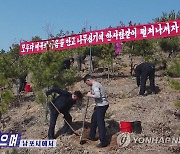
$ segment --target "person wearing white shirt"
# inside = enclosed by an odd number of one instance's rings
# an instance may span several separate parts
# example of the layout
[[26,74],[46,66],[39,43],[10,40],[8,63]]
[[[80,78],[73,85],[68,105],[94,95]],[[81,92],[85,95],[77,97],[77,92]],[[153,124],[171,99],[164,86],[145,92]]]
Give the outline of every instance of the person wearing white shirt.
[[108,145],[108,141],[106,133],[105,122],[104,120],[106,111],[108,109],[109,105],[109,103],[106,98],[105,95],[103,86],[98,82],[93,79],[88,73],[84,78],[84,82],[89,86],[91,86],[91,92],[88,92],[86,96],[89,97],[91,97],[95,99],[96,107],[95,105],[94,111],[91,118],[91,124],[90,131],[88,139],[94,141],[95,141],[96,129],[98,128],[100,142],[101,143],[96,146],[99,147],[105,147]]

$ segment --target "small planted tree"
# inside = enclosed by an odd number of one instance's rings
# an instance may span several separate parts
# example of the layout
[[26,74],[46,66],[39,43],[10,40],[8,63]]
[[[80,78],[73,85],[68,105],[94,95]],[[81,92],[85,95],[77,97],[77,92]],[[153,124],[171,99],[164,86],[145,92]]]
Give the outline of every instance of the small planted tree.
[[143,57],[145,61],[149,61],[153,59],[152,58],[154,54],[154,40],[143,40],[139,41],[128,42],[125,44],[126,48],[125,46],[126,50],[125,53],[128,53],[130,56],[130,68],[131,66],[130,74],[132,75],[135,63],[134,65],[134,56],[141,56]]
[[172,38],[167,38],[161,39],[159,43],[160,47],[164,52],[165,53],[160,55],[162,55],[161,57],[163,65],[163,67],[164,71],[167,67],[167,63],[170,59],[171,58],[178,53],[179,49],[180,41],[179,42],[179,37],[170,37]]
[[[44,93],[45,88],[46,90],[50,88],[51,87],[57,87],[64,88],[69,85],[73,83],[75,80],[75,73],[74,69],[67,70],[63,70],[63,72],[61,69],[64,58],[69,57],[71,52],[62,52],[64,51],[59,52],[55,52],[48,51],[38,55],[31,55],[27,56],[29,71],[32,72],[32,77],[33,91],[35,95],[35,98],[38,103],[42,103],[45,107],[47,102]],[[47,116],[47,107],[46,109],[46,118]]]
[[11,90],[10,84],[10,80],[5,78],[6,77],[2,74],[0,74],[0,114],[3,115],[1,114],[6,113],[10,103],[14,97],[13,94]]
[[0,72],[0,119],[2,116],[2,114],[6,113],[9,106],[9,105],[14,97],[12,90],[12,79],[13,81],[12,75],[13,77],[12,73],[11,62],[12,61],[10,55],[7,53],[3,53],[5,52],[1,53],[0,60],[0,69],[1,67]]
[[113,61],[114,49],[114,45],[113,44],[109,44],[107,45],[103,45],[102,47],[102,51],[101,55],[103,59],[103,63],[105,67],[106,66],[108,69],[108,80],[110,76],[110,72],[113,71]]
[[172,61],[171,65],[168,66],[167,70],[167,74],[172,77],[180,77],[180,56],[179,54],[176,58],[172,59]]

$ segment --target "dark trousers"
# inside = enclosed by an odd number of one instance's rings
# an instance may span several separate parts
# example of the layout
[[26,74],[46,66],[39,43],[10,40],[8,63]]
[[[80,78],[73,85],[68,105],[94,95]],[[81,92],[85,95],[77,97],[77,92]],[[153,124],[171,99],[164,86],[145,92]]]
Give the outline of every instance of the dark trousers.
[[77,61],[78,68],[77,66],[78,71],[81,71],[82,69],[82,62],[81,61]]
[[146,83],[148,76],[149,78],[150,84],[150,88],[151,92],[155,92],[155,71],[156,70],[152,69],[147,72],[143,73],[141,77],[140,90],[139,94],[142,95],[144,95],[146,88]]
[[50,138],[54,138],[54,131],[56,123],[57,117],[58,117],[58,113],[53,113],[51,110],[50,113],[50,123],[48,133],[48,137]]
[[92,139],[95,139],[96,131],[97,127],[98,129],[100,142],[103,144],[107,144],[107,138],[106,134],[105,121],[104,121],[106,110],[108,109],[109,105],[105,105],[107,106],[96,106],[94,109],[93,116],[92,114],[91,120],[91,124],[89,137]]
[[[54,138],[54,132],[57,118],[59,114],[53,106],[53,105],[49,103],[50,115],[50,123],[48,133],[48,137],[50,138]],[[72,118],[70,114],[68,113],[70,112],[63,112],[62,114],[64,115],[64,119],[70,124],[72,123]],[[64,133],[70,129],[68,125],[65,123],[63,127],[64,127]]]
[[77,64],[78,68],[77,66],[78,71],[82,71],[82,65],[84,64],[85,66],[85,64],[84,60],[77,60]]
[[18,92],[19,94],[22,90],[23,92],[26,84],[26,83],[25,79],[21,78],[19,78],[19,87]]
[[[68,122],[70,125],[72,125],[72,118],[71,115],[69,114],[69,112],[66,113],[63,113],[64,116],[64,118],[66,121],[64,121],[64,126],[61,128],[61,134],[65,134],[66,133],[69,134],[69,135],[72,134],[72,131],[71,129],[67,123]],[[67,121],[67,122],[66,121]]]

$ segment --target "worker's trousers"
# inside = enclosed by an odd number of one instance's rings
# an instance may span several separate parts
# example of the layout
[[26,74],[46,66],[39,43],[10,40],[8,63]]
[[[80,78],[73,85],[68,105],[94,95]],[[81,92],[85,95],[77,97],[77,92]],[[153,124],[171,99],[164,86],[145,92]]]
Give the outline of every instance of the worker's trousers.
[[108,109],[109,105],[105,105],[107,106],[96,106],[94,109],[94,110],[91,120],[91,124],[89,137],[92,139],[95,139],[96,131],[97,127],[98,129],[100,142],[103,144],[107,144],[107,138],[105,125],[105,121],[104,121],[106,110]]

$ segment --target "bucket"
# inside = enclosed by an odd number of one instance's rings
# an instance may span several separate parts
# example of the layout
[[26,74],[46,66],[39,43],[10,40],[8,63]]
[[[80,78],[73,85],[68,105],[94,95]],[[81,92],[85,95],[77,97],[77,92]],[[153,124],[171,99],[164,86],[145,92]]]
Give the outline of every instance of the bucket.
[[133,122],[132,123],[132,131],[135,133],[140,134],[142,131],[141,121],[135,121]]
[[120,128],[121,132],[127,132],[131,133],[132,131],[132,127],[131,122],[121,121],[120,124]]
[[31,86],[28,84],[26,84],[25,87],[25,91],[27,92],[31,92]]

